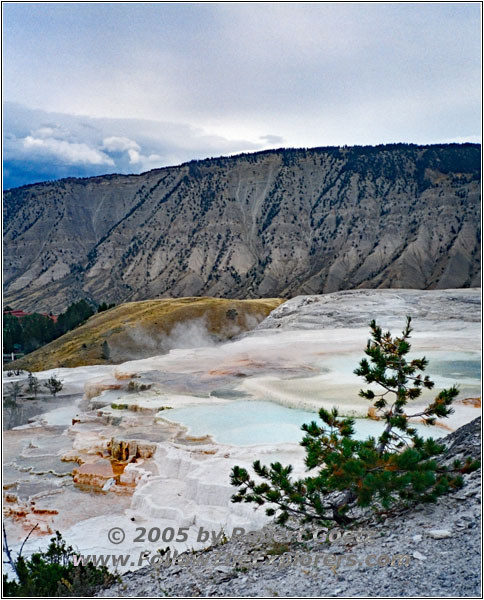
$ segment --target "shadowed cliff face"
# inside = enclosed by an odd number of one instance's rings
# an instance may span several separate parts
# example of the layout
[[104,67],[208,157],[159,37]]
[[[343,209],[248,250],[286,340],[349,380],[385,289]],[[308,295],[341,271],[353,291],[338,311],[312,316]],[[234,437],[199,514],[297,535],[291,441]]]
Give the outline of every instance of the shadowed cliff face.
[[79,180],[71,179],[14,189],[5,193],[5,301],[28,310],[61,310],[73,300],[88,296],[96,301],[116,302],[166,296],[279,297],[330,292],[357,287],[442,288],[478,286],[480,278],[480,146],[468,144],[420,147],[404,145],[276,151],[194,162],[182,166],[152,171],[138,176],[108,176]]

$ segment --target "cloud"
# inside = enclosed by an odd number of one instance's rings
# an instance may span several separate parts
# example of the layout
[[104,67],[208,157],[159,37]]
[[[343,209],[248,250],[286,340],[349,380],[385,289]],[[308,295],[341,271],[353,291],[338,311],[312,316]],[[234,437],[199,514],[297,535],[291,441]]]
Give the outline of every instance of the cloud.
[[62,161],[66,164],[72,165],[85,164],[114,166],[114,161],[104,153],[84,143],[73,143],[63,140],[52,138],[41,138],[30,135],[20,140],[30,157],[37,155],[46,156],[51,156]]
[[38,138],[51,138],[62,139],[69,134],[67,130],[57,125],[53,124],[47,124],[40,127],[31,133]]
[[[31,3],[9,2],[3,8],[3,97],[11,103],[29,104],[30,114],[17,110],[4,137],[10,141],[5,157],[11,163],[21,155],[19,140],[28,137],[87,145],[84,156],[109,156],[117,172],[131,172],[208,156],[255,150],[283,144],[294,147],[395,142],[433,143],[451,139],[479,138],[481,129],[481,33],[479,4],[470,2],[398,3],[101,3]],[[44,156],[61,158],[53,151],[59,145],[44,143]]]
[[284,143],[284,139],[282,136],[267,134],[268,135],[260,136],[259,139],[266,143],[271,145],[280,144]]
[[140,145],[135,141],[127,137],[111,136],[103,140],[103,149],[104,149],[111,153],[126,153],[129,159],[130,165],[138,165],[143,169],[147,170],[154,167],[159,166],[163,163],[163,157],[157,153],[152,153],[147,156],[142,153]]
[[[103,140],[103,148],[110,152],[117,153],[121,153],[125,152],[129,158],[129,163],[133,165],[144,162],[147,157],[143,157],[140,153],[141,149],[138,143],[135,141],[126,137],[112,136]],[[161,156],[156,158],[161,160]]]
[[139,173],[155,168],[179,164],[193,159],[224,155],[261,149],[267,146],[268,140],[254,142],[242,139],[228,139],[186,124],[132,119],[102,119],[30,109],[20,104],[4,102],[4,184],[5,188],[68,176],[82,177],[107,173]]
[[126,137],[112,136],[104,139],[103,142],[103,148],[111,152],[122,152],[132,150],[140,151],[140,147],[135,141]]

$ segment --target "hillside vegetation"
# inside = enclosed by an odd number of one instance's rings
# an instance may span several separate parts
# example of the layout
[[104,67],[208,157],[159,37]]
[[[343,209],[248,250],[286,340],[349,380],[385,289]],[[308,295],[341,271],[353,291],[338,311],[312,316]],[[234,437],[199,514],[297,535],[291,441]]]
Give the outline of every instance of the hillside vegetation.
[[281,299],[232,300],[213,298],[182,298],[178,299],[162,299],[125,303],[93,316],[83,325],[9,365],[5,368],[18,368],[38,371],[62,367],[115,363],[127,360],[161,354],[173,347],[183,347],[229,339],[241,332],[252,328],[281,303]]
[[200,161],[129,176],[113,175],[83,179],[68,179],[18,188],[5,192],[4,280],[6,302],[25,311],[61,312],[73,301],[86,298],[94,303],[129,301],[158,297],[204,296],[238,298],[291,297],[300,294],[317,294],[356,288],[410,288],[421,289],[471,287],[480,285],[480,146],[475,144],[422,146],[397,144],[372,147],[317,148],[305,150],[278,150]]

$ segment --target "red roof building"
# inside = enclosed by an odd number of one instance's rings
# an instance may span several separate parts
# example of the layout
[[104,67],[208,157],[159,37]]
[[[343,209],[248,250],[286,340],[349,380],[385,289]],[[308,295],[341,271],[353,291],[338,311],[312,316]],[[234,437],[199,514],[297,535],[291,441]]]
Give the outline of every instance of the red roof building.
[[[34,313],[26,313],[25,311],[21,310],[4,310],[3,313],[5,315],[10,315],[15,317],[20,318],[28,316]],[[50,315],[43,313],[43,316],[49,317],[51,319],[56,323],[58,319],[58,315]]]

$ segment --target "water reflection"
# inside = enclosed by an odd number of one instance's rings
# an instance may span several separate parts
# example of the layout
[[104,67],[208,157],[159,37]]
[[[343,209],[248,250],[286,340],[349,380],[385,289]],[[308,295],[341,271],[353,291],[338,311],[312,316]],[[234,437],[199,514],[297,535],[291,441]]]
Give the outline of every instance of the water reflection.
[[74,396],[64,396],[61,398],[53,398],[45,397],[33,398],[19,397],[15,398],[10,395],[4,395],[3,400],[3,431],[10,430],[16,427],[26,425],[36,417],[54,409],[70,405]]
[[8,430],[18,426],[26,424],[30,418],[44,412],[38,401],[27,401],[24,399],[14,399],[10,397],[3,397],[3,430]]

